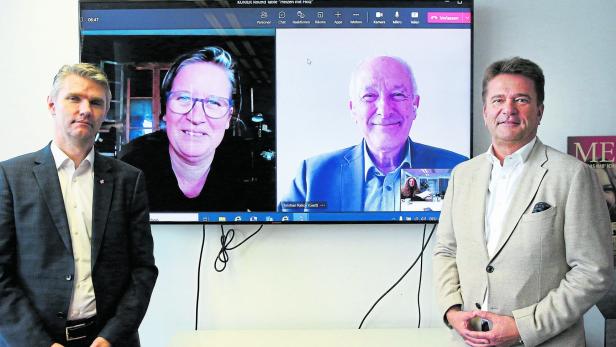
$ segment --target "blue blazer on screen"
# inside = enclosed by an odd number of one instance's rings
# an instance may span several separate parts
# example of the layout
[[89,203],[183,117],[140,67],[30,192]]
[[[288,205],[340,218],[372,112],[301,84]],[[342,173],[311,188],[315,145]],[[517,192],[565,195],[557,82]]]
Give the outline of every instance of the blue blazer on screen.
[[[57,171],[50,147],[46,146],[41,150],[0,163],[0,346],[49,346],[65,334],[65,325],[73,288],[74,266],[70,233]],[[96,154],[94,162],[94,179],[91,247],[92,279],[96,300],[98,336],[106,338],[114,346],[140,346],[137,330],[146,311],[158,272],[154,262],[152,236],[150,230],[145,185],[142,172],[128,164]]]
[[[363,149],[363,140],[360,144],[332,152],[316,156],[303,161],[297,174],[292,182],[289,192],[281,199],[278,209],[286,212],[307,211],[318,212],[363,211],[364,160]],[[414,142],[409,139],[410,144],[412,168],[421,168],[451,169],[468,158],[454,152],[439,148]],[[326,207],[320,208],[288,208],[282,205],[289,202],[293,203],[318,202],[326,203]]]

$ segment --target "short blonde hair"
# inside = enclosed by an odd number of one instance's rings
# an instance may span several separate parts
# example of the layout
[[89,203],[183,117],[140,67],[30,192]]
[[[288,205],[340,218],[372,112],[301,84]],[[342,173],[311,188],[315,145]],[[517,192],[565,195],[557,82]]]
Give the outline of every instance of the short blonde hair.
[[95,65],[88,63],[80,63],[76,64],[69,64],[62,66],[54,77],[50,94],[51,96],[56,97],[66,77],[70,75],[76,75],[93,81],[101,86],[105,90],[106,98],[106,111],[109,110],[112,96],[111,93],[108,79],[105,73]]

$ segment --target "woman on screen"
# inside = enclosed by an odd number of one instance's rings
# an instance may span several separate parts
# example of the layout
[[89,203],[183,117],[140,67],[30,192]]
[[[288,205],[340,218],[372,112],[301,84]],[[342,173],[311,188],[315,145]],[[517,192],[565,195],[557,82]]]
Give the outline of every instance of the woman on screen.
[[406,179],[401,189],[401,199],[409,199],[412,201],[431,201],[432,197],[431,192],[427,190],[422,193],[420,189],[416,178],[411,176]]
[[232,159],[232,149],[224,149],[222,145],[225,132],[229,127],[234,110],[233,93],[236,82],[235,63],[229,53],[218,47],[205,47],[184,54],[177,58],[168,71],[161,85],[161,105],[162,119],[166,125],[166,129],[142,136],[129,143],[120,155],[120,159],[142,169],[145,173],[151,211],[159,212],[170,211],[245,211],[245,201],[243,196],[241,168],[235,165],[243,159],[236,157]]

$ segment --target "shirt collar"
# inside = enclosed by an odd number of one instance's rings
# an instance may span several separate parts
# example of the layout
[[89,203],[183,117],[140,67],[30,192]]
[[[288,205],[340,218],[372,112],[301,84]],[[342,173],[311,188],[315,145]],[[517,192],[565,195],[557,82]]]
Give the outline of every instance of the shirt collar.
[[[370,157],[367,145],[365,140],[363,140],[362,143],[364,159],[364,179],[368,181],[368,176],[371,170],[382,174],[374,164]],[[406,143],[405,154],[402,161],[397,169],[401,167],[406,167],[411,168],[411,158],[410,141],[407,137]]]
[[[525,163],[529,156],[537,140],[536,135],[531,141],[510,155],[506,156],[506,158],[511,158],[514,162]],[[487,160],[494,165],[498,164],[500,167],[500,160],[494,155],[493,148],[491,144],[487,152]]]
[[[57,170],[59,170],[62,166],[67,165],[67,161],[72,163],[72,160],[56,145],[55,140],[51,142],[50,147],[55,164]],[[84,159],[86,161],[93,167],[95,155],[94,148],[92,147]]]

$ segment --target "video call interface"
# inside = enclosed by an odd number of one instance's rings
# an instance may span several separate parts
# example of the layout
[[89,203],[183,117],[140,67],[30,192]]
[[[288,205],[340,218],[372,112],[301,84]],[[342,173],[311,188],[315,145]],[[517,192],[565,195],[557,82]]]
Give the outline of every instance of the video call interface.
[[370,1],[278,0],[115,2],[80,0],[81,61],[99,65],[108,76],[113,96],[110,109],[95,143],[98,152],[124,161],[144,171],[152,222],[191,223],[437,223],[452,169],[471,156],[472,1]]

